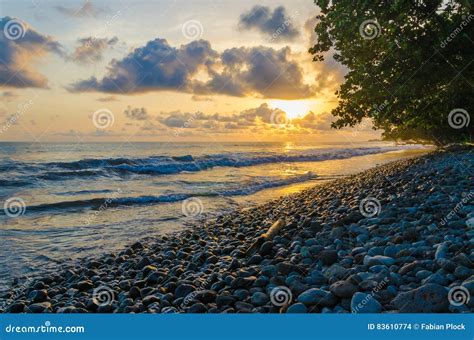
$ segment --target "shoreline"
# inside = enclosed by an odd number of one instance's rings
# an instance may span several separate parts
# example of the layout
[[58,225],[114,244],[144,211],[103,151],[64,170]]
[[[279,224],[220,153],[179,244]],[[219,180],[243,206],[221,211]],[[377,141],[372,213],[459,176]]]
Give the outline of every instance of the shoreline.
[[[6,297],[0,298],[0,303],[11,299],[4,312],[160,312],[164,313],[183,312],[197,313],[272,312],[474,312],[473,300],[469,305],[452,306],[447,299],[452,287],[466,286],[470,294],[474,294],[474,256],[469,251],[469,238],[473,238],[472,226],[468,228],[466,221],[474,217],[472,202],[472,148],[446,152],[437,151],[423,156],[393,162],[325,183],[255,207],[224,215],[191,229],[174,234],[140,241],[115,254],[109,254],[95,260],[83,260],[75,266],[13,287]],[[246,256],[246,249],[280,217],[285,217],[286,225],[271,241],[264,242],[254,255]],[[362,201],[369,203],[364,217],[359,208]],[[380,209],[379,214],[371,217],[371,209]],[[427,294],[433,297],[432,301],[422,300]],[[471,198],[456,209],[466,196]]]

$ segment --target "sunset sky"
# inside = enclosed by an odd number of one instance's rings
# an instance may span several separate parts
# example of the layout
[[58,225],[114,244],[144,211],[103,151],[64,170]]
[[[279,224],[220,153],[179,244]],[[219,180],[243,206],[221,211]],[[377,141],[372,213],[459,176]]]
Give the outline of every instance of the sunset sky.
[[334,94],[347,71],[329,56],[324,63],[314,63],[308,49],[316,39],[312,32],[318,8],[310,0],[274,1],[180,1],[44,1],[28,0],[10,1],[2,0],[0,4],[0,141],[158,141],[162,140],[269,141],[355,141],[376,138],[380,135],[366,127],[341,131],[330,129],[332,117],[329,112],[337,103]]

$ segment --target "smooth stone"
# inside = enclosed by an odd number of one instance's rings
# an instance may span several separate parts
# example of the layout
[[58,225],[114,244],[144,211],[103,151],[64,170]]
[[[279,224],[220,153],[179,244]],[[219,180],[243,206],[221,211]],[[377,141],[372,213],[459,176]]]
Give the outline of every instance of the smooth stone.
[[41,313],[45,312],[50,311],[51,307],[51,303],[49,302],[43,302],[39,303],[36,303],[32,304],[27,307],[27,312],[34,313]]
[[433,313],[448,312],[449,302],[447,297],[448,293],[446,289],[442,286],[437,284],[429,283],[418,288],[405,292],[400,293],[392,300],[392,304],[402,313]]
[[139,288],[135,286],[132,286],[129,291],[129,294],[130,298],[135,299],[141,297],[141,293]]
[[434,273],[428,277],[424,279],[423,279],[421,283],[424,285],[425,284],[432,283],[444,286],[448,284],[448,279],[443,275],[439,273]]
[[237,301],[235,304],[235,308],[239,311],[242,312],[249,313],[253,310],[254,306],[252,304],[241,301]]
[[160,298],[157,296],[153,295],[149,295],[142,299],[142,303],[146,306],[148,306],[154,303],[158,303],[160,302]]
[[362,293],[357,291],[353,296],[351,300],[351,313],[380,313],[382,310],[382,305],[370,294]]
[[174,294],[176,299],[183,298],[195,290],[195,286],[188,284],[180,284],[176,289]]
[[330,291],[336,296],[342,298],[348,298],[352,297],[354,293],[358,290],[356,286],[350,282],[346,280],[342,280],[334,283],[330,286]]
[[216,300],[217,294],[215,291],[209,290],[200,290],[202,291],[197,291],[194,298],[198,301],[199,301],[206,304],[214,302]]
[[171,314],[178,313],[178,309],[172,306],[166,306],[168,307],[164,307],[161,311],[162,313],[167,314]]
[[287,275],[292,272],[298,272],[296,273],[303,272],[302,268],[296,265],[289,262],[281,262],[277,264],[277,271],[283,274],[283,275]]
[[307,313],[307,307],[302,303],[295,303],[287,308],[286,313]]
[[320,270],[313,270],[312,272],[311,270],[310,276],[305,279],[308,284],[317,285],[323,285],[327,283],[327,277],[322,274]]
[[62,307],[57,310],[56,313],[63,314],[71,313],[75,313],[76,311],[76,307],[72,306],[65,306],[67,307]]
[[23,302],[15,302],[17,303],[13,303],[7,307],[6,311],[9,313],[22,313],[24,310],[26,306]]
[[256,305],[257,306],[262,306],[266,304],[269,300],[269,298],[267,294],[260,292],[256,292],[252,295],[251,300],[252,304]]
[[297,301],[302,303],[308,306],[319,304],[322,306],[334,306],[337,302],[336,298],[330,292],[317,288],[312,288],[302,293],[298,296]]
[[80,291],[87,291],[91,290],[94,286],[94,284],[89,280],[85,280],[77,283],[76,288]]
[[324,276],[329,279],[333,278],[338,279],[342,279],[346,277],[347,275],[348,270],[345,268],[337,264],[334,264],[328,268],[324,271]]
[[464,266],[457,266],[454,272],[454,276],[458,279],[462,279],[461,280],[468,278],[473,272],[472,270]]
[[236,300],[233,296],[225,295],[220,295],[216,297],[216,303],[218,307],[231,306]]
[[400,248],[396,246],[387,246],[384,250],[383,255],[389,257],[394,258],[398,252]]
[[435,260],[444,259],[446,258],[448,250],[448,246],[446,243],[442,243],[438,245],[436,250],[435,253]]
[[425,270],[422,270],[418,271],[415,275],[417,279],[421,280],[425,279],[434,273],[430,272],[432,271]]
[[366,255],[363,260],[363,264],[369,267],[371,267],[377,265],[384,265],[388,267],[395,263],[394,259],[390,257],[381,255],[372,256]]
[[36,290],[34,291],[29,294],[29,298],[35,303],[42,302],[44,302],[48,300],[48,294],[46,290],[42,289],[40,290]]
[[267,265],[263,267],[262,268],[262,274],[266,276],[271,277],[275,275],[276,275],[277,271],[276,266],[272,265]]
[[326,249],[326,250],[321,251],[320,255],[319,253],[319,258],[322,262],[324,265],[329,266],[337,262],[338,258],[337,251],[335,250]]
[[240,300],[245,300],[249,295],[249,294],[248,290],[244,289],[238,289],[234,291],[233,295],[237,297]]
[[207,312],[207,310],[206,306],[202,303],[196,303],[187,309],[188,314],[189,313],[203,313]]
[[273,246],[273,242],[271,241],[265,241],[261,246],[259,250],[259,254],[262,256],[264,256],[270,254],[272,250]]

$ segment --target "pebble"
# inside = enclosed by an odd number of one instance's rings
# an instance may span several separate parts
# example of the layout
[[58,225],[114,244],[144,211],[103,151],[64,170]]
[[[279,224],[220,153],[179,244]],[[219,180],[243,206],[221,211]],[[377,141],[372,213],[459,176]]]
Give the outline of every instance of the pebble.
[[342,298],[349,298],[353,296],[356,291],[357,293],[357,286],[346,280],[342,280],[334,283],[330,286],[330,291],[336,296]]
[[358,292],[357,292],[352,296],[351,303],[351,313],[380,313],[382,310],[382,305],[372,296],[374,295]]
[[302,303],[295,303],[287,308],[286,313],[307,313],[308,311],[307,307]]
[[[26,287],[21,279],[13,284],[10,296],[16,297],[4,310],[8,312],[178,313],[182,312],[195,313],[317,313],[444,312],[474,312],[474,303],[455,307],[449,304],[447,293],[451,287],[464,286],[474,296],[473,261],[470,245],[474,240],[474,232],[469,225],[474,217],[472,205],[466,204],[454,215],[449,215],[457,205],[447,194],[459,200],[460,193],[472,191],[473,156],[466,151],[447,151],[417,158],[398,161],[375,168],[357,175],[345,177],[260,206],[217,216],[209,221],[199,222],[192,228],[168,235],[145,239],[119,251],[102,257],[78,261],[77,266],[67,264],[58,273],[46,273]],[[245,255],[248,249],[268,228],[277,217],[285,218],[287,225],[271,240],[267,240],[250,256]],[[359,212],[359,202],[370,195],[375,195],[382,202],[382,210],[378,216],[367,218]],[[106,287],[112,297],[112,303],[99,306],[93,299],[94,288]],[[288,292],[288,306],[277,306],[272,303],[271,292],[276,287]],[[444,225],[439,225],[443,218],[448,222]],[[463,167],[454,167],[461,162]]]
[[399,293],[392,301],[393,305],[396,306],[399,311],[403,313],[438,313],[447,312],[449,304],[447,296],[447,290],[442,286],[437,284],[429,283],[409,291]]

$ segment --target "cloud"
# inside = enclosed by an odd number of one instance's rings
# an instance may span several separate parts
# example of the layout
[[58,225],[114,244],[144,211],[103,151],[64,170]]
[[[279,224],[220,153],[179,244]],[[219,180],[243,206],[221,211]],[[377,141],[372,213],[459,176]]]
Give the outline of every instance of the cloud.
[[219,94],[242,97],[247,96],[267,98],[296,99],[309,97],[313,94],[311,89],[303,80],[303,70],[296,61],[292,59],[291,50],[287,47],[278,50],[261,46],[250,48],[243,47],[228,49],[221,53],[212,49],[208,41],[200,40],[176,47],[171,47],[165,39],[156,39],[148,42],[144,47],[136,49],[121,60],[114,60],[109,64],[107,74],[101,80],[94,77],[73,83],[67,89],[72,92],[97,91],[101,92],[130,94],[151,91],[174,91],[194,94],[200,96]]
[[156,90],[171,90],[189,92],[191,87],[191,78],[202,68],[208,67],[216,57],[217,53],[211,49],[209,42],[203,40],[195,41],[177,48],[170,46],[165,39],[156,39],[148,42],[144,47],[136,49],[120,61],[114,60],[110,63],[107,75],[100,80],[94,77],[72,84],[68,89],[73,92],[96,91],[112,93],[137,93]]
[[4,100],[6,101],[10,101],[17,97],[18,96],[14,93],[10,91],[5,91],[2,93],[0,93],[0,97]]
[[330,113],[326,112],[320,114],[316,114],[312,112],[310,112],[304,116],[299,118],[293,119],[291,123],[295,126],[301,128],[311,130],[327,131],[331,130],[331,123],[335,120],[334,116]]
[[90,0],[85,0],[83,4],[80,8],[76,9],[68,7],[60,6],[62,5],[55,6],[55,9],[59,12],[67,16],[72,17],[86,17],[91,16],[97,18],[101,14],[106,12],[106,9],[95,6]]
[[196,92],[204,94],[218,93],[234,96],[255,96],[265,98],[298,99],[310,97],[312,94],[310,87],[303,80],[303,73],[302,69],[297,62],[291,59],[291,49],[287,47],[277,50],[268,47],[258,46],[259,47],[248,48],[244,47],[227,49],[221,54],[221,60],[223,67],[223,71],[219,72],[212,71],[210,80],[204,84],[196,86]]
[[118,99],[114,96],[105,96],[107,97],[102,97],[97,99],[97,101],[102,102],[107,102],[118,101]]
[[239,19],[239,27],[246,30],[255,29],[268,36],[272,41],[288,41],[292,40],[298,36],[299,32],[292,22],[293,18],[289,16],[283,6],[279,6],[272,11],[270,7],[257,5],[250,10],[242,14]]
[[143,120],[147,120],[149,117],[149,115],[146,109],[142,107],[143,108],[131,108],[129,105],[128,107],[124,112],[124,113],[129,119],[142,121]]
[[110,39],[106,38],[100,38],[88,37],[77,40],[78,46],[76,46],[74,52],[67,58],[70,60],[83,65],[92,63],[97,62],[102,60],[103,54],[107,49],[112,48],[118,42],[118,38],[114,37]]
[[[36,59],[48,53],[55,53],[63,57],[64,55],[61,45],[49,36],[43,35],[37,32],[21,21],[7,16],[0,19],[0,87],[26,88],[31,87],[46,88],[48,83],[47,79],[33,68],[32,62]],[[16,26],[16,31],[11,29]]]
[[227,114],[213,113],[215,114],[207,114],[199,111],[193,112],[183,112],[179,111],[161,112],[157,119],[162,124],[170,128],[179,128],[207,130],[212,129],[217,131],[247,129],[264,125],[273,125],[273,118],[277,115],[285,114],[283,110],[269,107],[267,103],[263,103],[258,107],[247,109],[237,113]]

